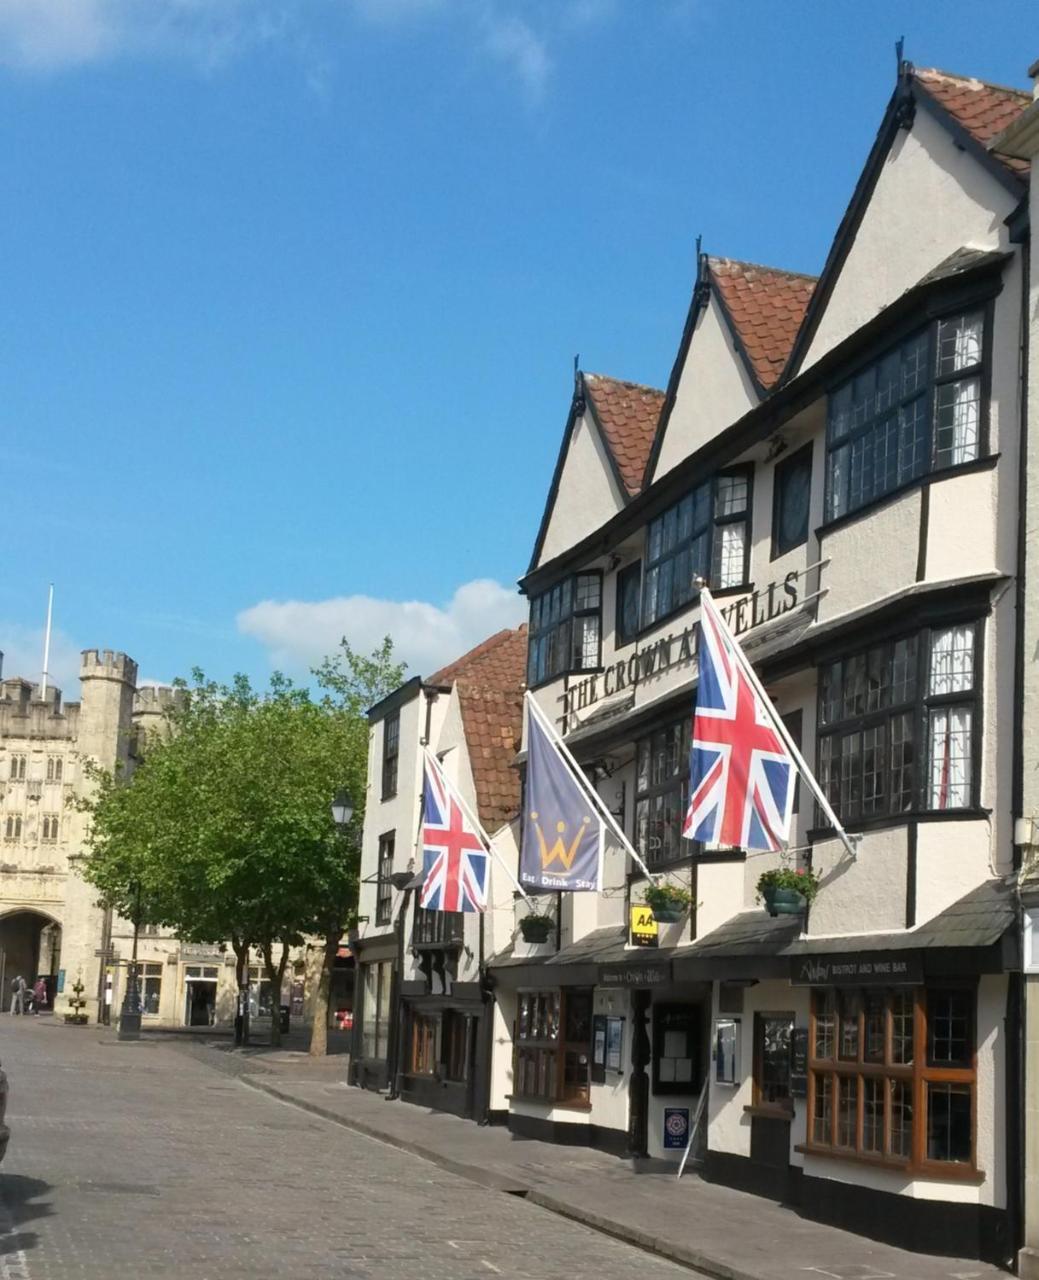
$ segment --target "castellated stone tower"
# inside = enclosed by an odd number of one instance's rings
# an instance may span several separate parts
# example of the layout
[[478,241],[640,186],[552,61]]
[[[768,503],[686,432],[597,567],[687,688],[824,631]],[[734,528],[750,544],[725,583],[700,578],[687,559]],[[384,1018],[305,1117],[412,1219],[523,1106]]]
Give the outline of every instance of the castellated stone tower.
[[[103,767],[118,773],[126,770],[132,735],[132,716],[138,665],[124,653],[107,650],[87,650],[82,653],[80,674],[81,686],[77,749],[80,759],[90,758]],[[91,1021],[95,1020],[102,989],[102,959],[97,953],[108,942],[109,928],[105,911],[97,904],[98,892],[77,874],[77,853],[82,854],[84,829],[79,828],[80,848],[70,849],[69,874],[66,888],[65,924],[62,945],[62,966],[66,974],[65,993],[57,1000],[57,1011],[61,1011],[76,975],[81,973]]]

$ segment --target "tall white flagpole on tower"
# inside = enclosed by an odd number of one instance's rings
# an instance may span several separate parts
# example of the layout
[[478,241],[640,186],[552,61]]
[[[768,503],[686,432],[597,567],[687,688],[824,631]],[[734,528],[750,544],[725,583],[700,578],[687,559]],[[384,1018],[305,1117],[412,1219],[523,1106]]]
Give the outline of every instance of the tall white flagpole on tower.
[[49,674],[49,658],[50,652],[54,587],[52,582],[49,587],[43,658],[41,689],[40,700],[44,702],[46,698]]

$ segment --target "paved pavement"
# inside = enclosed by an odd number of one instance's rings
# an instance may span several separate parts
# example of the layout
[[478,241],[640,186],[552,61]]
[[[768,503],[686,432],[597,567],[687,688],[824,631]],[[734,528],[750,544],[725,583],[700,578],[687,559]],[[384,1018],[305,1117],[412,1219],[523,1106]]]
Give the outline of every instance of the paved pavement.
[[151,1040],[121,1045],[112,1032],[4,1015],[0,1017],[0,1056],[11,1080],[11,1143],[0,1173],[0,1280],[308,1280],[312,1277],[406,1280],[620,1280],[689,1277],[691,1271],[438,1166],[251,1089],[235,1076],[251,1062],[221,1049]]
[[[1006,1273],[976,1261],[925,1256],[887,1246],[804,1218],[776,1203],[687,1176],[678,1182],[672,1166],[655,1161],[641,1163],[637,1172],[626,1162],[596,1151],[514,1139],[503,1128],[481,1128],[467,1121],[345,1086],[343,1062],[311,1063],[304,1054],[289,1052],[259,1053],[240,1064],[248,1083],[259,1090],[282,1097],[362,1133],[371,1134],[485,1186],[527,1196],[527,1203],[539,1204],[687,1264],[718,1280],[997,1280]],[[200,1046],[195,1051],[227,1061],[238,1056]]]

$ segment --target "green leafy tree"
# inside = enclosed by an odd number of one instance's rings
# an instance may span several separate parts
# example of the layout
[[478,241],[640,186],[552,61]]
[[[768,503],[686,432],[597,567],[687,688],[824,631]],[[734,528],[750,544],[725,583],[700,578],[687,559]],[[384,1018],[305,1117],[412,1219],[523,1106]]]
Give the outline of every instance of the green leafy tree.
[[[355,655],[347,643],[315,673],[324,692],[318,701],[277,673],[261,694],[241,675],[229,687],[216,684],[196,670],[169,713],[169,732],[150,744],[130,779],[116,778],[94,767],[94,793],[82,804],[92,813],[84,874],[121,915],[172,928],[183,940],[213,943],[229,940],[235,952],[240,991],[247,987],[249,949],[259,948],[274,999],[272,1043],[280,1043],[277,1006],[290,948],[317,933],[324,941],[313,1019],[312,1053],[325,1053],[331,969],[341,935],[356,913],[368,732],[365,709],[401,682],[402,666],[393,663],[389,640],[369,658]],[[355,814],[348,831],[337,831],[330,815],[331,797],[344,785],[355,799]]]

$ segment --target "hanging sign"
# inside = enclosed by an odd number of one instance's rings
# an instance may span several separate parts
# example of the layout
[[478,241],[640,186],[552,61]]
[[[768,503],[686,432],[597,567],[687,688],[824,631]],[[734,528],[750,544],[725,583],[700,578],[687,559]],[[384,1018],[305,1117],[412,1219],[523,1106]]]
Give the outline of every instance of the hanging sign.
[[645,947],[658,947],[658,925],[651,908],[644,904],[633,904],[630,909],[630,940],[632,946]]

